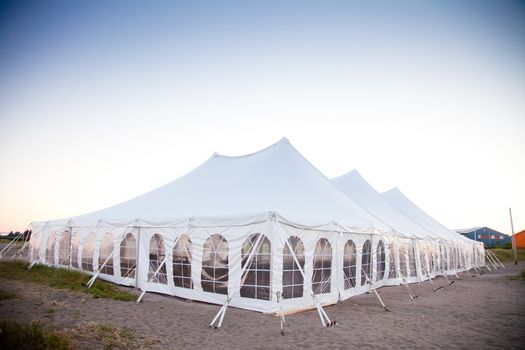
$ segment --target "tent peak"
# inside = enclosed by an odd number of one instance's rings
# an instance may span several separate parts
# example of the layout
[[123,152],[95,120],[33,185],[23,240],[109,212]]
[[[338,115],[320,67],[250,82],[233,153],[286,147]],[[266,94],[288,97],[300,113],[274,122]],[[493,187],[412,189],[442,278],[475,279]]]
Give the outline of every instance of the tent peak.
[[214,153],[212,157],[231,158],[241,158],[253,156],[264,152],[272,148],[283,145],[291,145],[290,141],[285,137],[283,137],[278,141],[262,149],[248,154],[234,156],[236,155],[226,155],[215,152]]

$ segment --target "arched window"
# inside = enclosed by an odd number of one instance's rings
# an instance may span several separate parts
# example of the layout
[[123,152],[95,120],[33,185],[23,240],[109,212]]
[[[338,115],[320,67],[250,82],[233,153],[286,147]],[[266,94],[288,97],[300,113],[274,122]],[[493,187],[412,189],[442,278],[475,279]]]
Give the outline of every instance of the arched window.
[[253,234],[244,242],[242,252],[242,266],[244,267],[248,260],[248,258],[253,249],[257,249],[254,253],[241,283],[241,296],[244,297],[266,300],[270,300],[271,291],[270,286],[271,258],[271,244],[268,238],[263,235],[259,241],[257,248],[254,246],[261,235],[258,233]]
[[386,261],[386,257],[384,244],[382,240],[380,240],[377,246],[376,270],[376,280],[379,281],[383,279],[384,277],[385,267]]
[[406,245],[405,243],[401,243],[399,247],[399,251],[400,271],[400,277],[405,278],[403,277],[407,277],[407,260]]
[[52,265],[56,264],[55,263],[55,251],[56,239],[55,232],[51,232],[51,233],[48,238],[46,249],[46,260],[47,264]]
[[136,246],[136,240],[133,234],[130,231],[121,242],[120,251],[120,263],[121,277],[126,278],[130,278],[134,279],[136,271],[136,253],[137,255]]
[[96,240],[96,236],[94,232],[88,234],[85,240],[83,245],[82,256],[82,269],[86,271],[93,271],[93,258]]
[[149,266],[148,281],[155,283],[167,284],[167,277],[165,255],[165,247],[164,242],[160,234],[154,234],[150,241],[149,248]]
[[315,294],[330,293],[331,289],[331,275],[332,255],[332,251],[331,246],[328,240],[324,238],[318,240],[315,248],[313,266],[312,284],[312,288]]
[[415,255],[414,248],[415,250],[414,244],[410,243],[408,246],[409,262],[410,276],[416,276],[416,266]]
[[361,285],[365,285],[367,279],[367,275],[371,280],[370,271],[371,273],[371,241],[367,239],[363,245],[362,251],[361,276]]
[[70,251],[71,239],[69,231],[64,231],[61,236],[59,243],[59,265],[64,266],[69,266],[70,256]]
[[356,248],[355,244],[352,240],[348,240],[345,245],[344,250],[343,270],[344,274],[344,288],[347,289],[352,288],[356,286]]
[[80,242],[80,236],[79,232],[74,232],[72,236],[71,245],[71,266],[75,268],[79,268],[78,254]]
[[[288,244],[285,244],[283,252],[283,276],[282,280],[283,288],[283,298],[288,299],[302,297],[303,295],[303,287],[304,281],[303,276],[300,271],[304,269],[305,261],[304,250],[304,246],[301,240],[296,236],[291,236],[288,240]],[[300,266],[298,266],[293,256],[294,254]],[[291,251],[289,247],[293,248],[293,252]]]
[[[99,256],[99,261],[98,266],[103,268],[99,272],[108,275],[114,275],[113,262],[113,234],[109,232],[104,235],[100,245]],[[102,267],[102,266],[107,259],[108,259],[107,263]]]
[[388,251],[389,257],[389,271],[388,278],[396,278],[397,276],[397,268],[395,256],[395,246],[393,242],[392,241],[389,245],[389,253]]
[[182,234],[178,239],[176,244],[173,250],[173,260],[172,264],[173,270],[173,282],[176,287],[189,288],[193,288],[193,285],[191,277],[192,249],[192,242],[186,234]]
[[201,278],[201,285],[203,290],[209,292],[223,294],[228,294],[228,270],[229,266],[228,249],[228,242],[220,234],[212,234],[206,241],[203,248],[203,252]]

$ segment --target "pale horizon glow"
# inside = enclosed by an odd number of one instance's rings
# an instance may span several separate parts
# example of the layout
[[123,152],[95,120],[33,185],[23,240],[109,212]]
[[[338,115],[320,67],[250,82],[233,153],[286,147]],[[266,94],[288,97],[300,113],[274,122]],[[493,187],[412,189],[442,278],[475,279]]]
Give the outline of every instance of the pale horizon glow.
[[309,2],[159,2],[154,4],[129,2],[7,1],[0,5],[0,219],[0,231],[22,230],[33,221],[61,219],[108,207],[151,190],[184,175],[216,152],[228,155],[242,155],[262,149],[284,137],[330,179],[355,169],[380,193],[395,186],[430,215],[451,229],[485,226],[510,234],[509,208],[513,209],[515,232],[525,229],[525,136],[525,5],[518,1],[492,1],[380,2],[363,3],[347,1]]

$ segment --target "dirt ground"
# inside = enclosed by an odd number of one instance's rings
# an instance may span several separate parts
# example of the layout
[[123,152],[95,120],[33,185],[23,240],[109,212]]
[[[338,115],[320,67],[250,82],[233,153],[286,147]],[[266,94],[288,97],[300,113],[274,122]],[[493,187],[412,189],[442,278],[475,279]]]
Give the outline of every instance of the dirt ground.
[[[518,267],[507,263],[507,268],[482,274],[462,273],[453,285],[448,286],[442,278],[434,279],[435,286],[447,285],[443,289],[434,293],[429,282],[411,285],[412,291],[421,298],[411,301],[405,288],[400,286],[380,288],[380,294],[391,312],[384,312],[374,294],[361,295],[325,308],[328,315],[337,321],[337,326],[322,328],[316,310],[288,316],[285,336],[280,335],[279,317],[229,307],[221,329],[208,328],[209,323],[218,310],[219,306],[148,293],[141,304],[94,298],[84,294],[0,278],[0,289],[15,293],[18,298],[0,301],[0,319],[22,322],[40,320],[56,330],[81,329],[94,322],[129,328],[144,339],[140,347],[156,349],[270,349],[315,349],[320,348],[343,349],[355,348],[366,349],[419,349],[436,348],[459,349],[525,349],[525,281],[512,280],[507,276],[515,275],[525,266],[522,261]],[[87,338],[74,344],[80,349],[103,348],[102,343]]]

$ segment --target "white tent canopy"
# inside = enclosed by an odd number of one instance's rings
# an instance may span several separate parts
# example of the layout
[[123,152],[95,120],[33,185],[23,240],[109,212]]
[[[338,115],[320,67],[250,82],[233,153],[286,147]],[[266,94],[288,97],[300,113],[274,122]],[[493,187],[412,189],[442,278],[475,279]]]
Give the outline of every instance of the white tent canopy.
[[287,139],[283,138],[278,142],[258,152],[243,156],[224,156],[216,153],[204,163],[186,175],[161,187],[127,201],[102,210],[69,219],[76,223],[90,223],[101,219],[110,222],[128,222],[139,218],[151,222],[166,222],[191,217],[213,217],[254,215],[272,211],[288,217],[303,220],[325,222],[335,221],[358,230],[367,230],[374,228],[381,230],[390,230],[384,224],[343,194],[293,147]]

